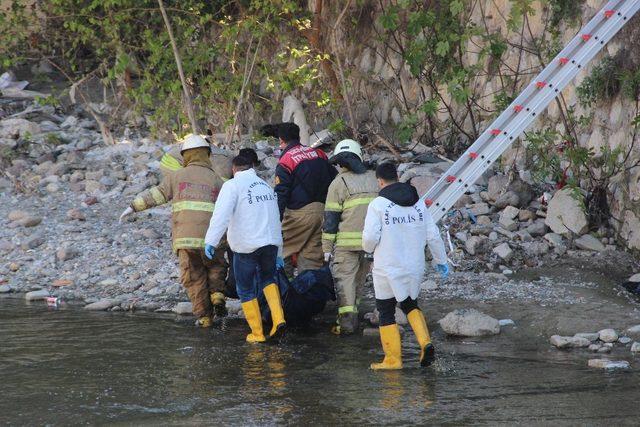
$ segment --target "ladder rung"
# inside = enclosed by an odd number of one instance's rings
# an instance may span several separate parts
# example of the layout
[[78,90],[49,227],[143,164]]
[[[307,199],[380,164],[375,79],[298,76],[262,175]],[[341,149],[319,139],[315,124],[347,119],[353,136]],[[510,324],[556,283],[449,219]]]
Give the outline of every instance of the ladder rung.
[[606,10],[604,13],[604,15],[607,19],[611,17],[615,14],[615,10]]
[[514,110],[517,114],[518,113],[524,109],[525,108],[521,105],[518,105],[514,106]]
[[536,82],[536,87],[540,89],[545,87],[546,86],[546,82],[544,81],[540,81]]
[[478,153],[476,152],[472,152],[468,154],[471,159],[476,159],[478,157]]
[[429,207],[433,204],[433,200],[429,198],[427,199],[425,199],[425,204],[428,208]]
[[501,131],[500,129],[492,129],[491,132],[491,134],[495,136],[500,135]]
[[560,64],[563,65],[567,64],[569,62],[569,58],[565,57],[563,57],[559,59]]
[[585,42],[590,40],[592,36],[591,34],[584,34],[581,36],[582,38]]
[[452,183],[456,181],[456,177],[452,175],[448,175],[450,176],[447,176],[446,181],[450,183]]

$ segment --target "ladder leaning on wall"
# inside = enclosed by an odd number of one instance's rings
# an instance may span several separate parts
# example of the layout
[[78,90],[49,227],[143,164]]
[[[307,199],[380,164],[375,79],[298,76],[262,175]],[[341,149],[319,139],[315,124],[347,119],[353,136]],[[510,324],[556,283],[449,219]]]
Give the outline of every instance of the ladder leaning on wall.
[[480,136],[428,191],[423,197],[435,222],[440,220],[453,205],[546,108],[578,73],[635,14],[640,8],[640,0],[610,0],[581,30],[568,44]]

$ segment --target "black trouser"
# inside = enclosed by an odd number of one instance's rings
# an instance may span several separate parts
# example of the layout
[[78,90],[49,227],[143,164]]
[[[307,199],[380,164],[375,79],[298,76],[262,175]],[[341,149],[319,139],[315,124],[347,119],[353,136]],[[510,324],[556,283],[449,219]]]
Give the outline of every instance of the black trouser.
[[[388,299],[376,299],[376,304],[379,314],[379,326],[385,326],[396,323],[395,316],[395,309],[397,302],[395,298]],[[417,304],[417,299],[408,298],[400,302],[400,307],[403,312],[408,315],[412,311],[419,308]]]

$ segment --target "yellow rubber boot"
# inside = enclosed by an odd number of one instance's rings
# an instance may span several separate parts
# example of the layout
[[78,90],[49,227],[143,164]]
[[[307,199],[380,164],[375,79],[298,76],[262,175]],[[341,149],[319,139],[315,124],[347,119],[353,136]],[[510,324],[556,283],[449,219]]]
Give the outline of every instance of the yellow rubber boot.
[[214,292],[210,294],[210,299],[213,306],[213,310],[215,318],[225,317],[228,313],[226,306],[225,295],[221,292]]
[[203,316],[203,317],[198,318],[195,323],[196,326],[199,327],[203,328],[207,328],[212,326],[212,321],[211,317],[207,316]]
[[393,324],[379,327],[381,341],[385,357],[381,363],[372,363],[369,367],[373,370],[397,370],[402,369],[402,364],[401,341],[399,330],[397,324]]
[[420,362],[421,366],[428,366],[432,364],[435,359],[435,351],[432,344],[425,317],[420,309],[413,309],[407,316],[408,321],[414,332],[421,349]]
[[241,304],[247,322],[252,332],[246,336],[246,341],[252,343],[265,342],[266,340],[263,332],[262,321],[258,300],[255,298]]
[[278,286],[274,283],[273,283],[266,286],[263,290],[265,296],[271,313],[273,327],[270,332],[270,338],[276,338],[281,336],[285,329],[286,325]]

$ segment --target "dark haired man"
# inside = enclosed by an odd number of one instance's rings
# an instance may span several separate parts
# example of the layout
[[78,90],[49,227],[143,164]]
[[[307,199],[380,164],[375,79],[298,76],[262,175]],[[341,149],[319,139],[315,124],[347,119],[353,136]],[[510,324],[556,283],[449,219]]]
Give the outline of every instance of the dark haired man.
[[205,238],[205,254],[209,259],[213,259],[216,247],[226,231],[229,245],[234,254],[233,259],[233,267],[237,292],[241,301],[244,314],[252,332],[245,337],[248,342],[264,342],[266,338],[263,329],[257,293],[263,291],[271,312],[273,326],[269,336],[274,337],[281,334],[285,326],[285,321],[278,287],[276,283],[276,264],[282,244],[282,238],[276,194],[268,184],[256,175],[251,158],[240,155],[232,160],[233,177],[222,186]]
[[433,257],[434,264],[444,278],[448,274],[447,257],[443,241],[436,225],[423,202],[419,199],[416,189],[409,184],[398,182],[396,166],[391,163],[382,163],[377,168],[376,175],[380,189],[379,196],[369,204],[363,234],[363,247],[365,251],[374,254],[373,269],[372,271],[376,304],[380,317],[379,327],[382,345],[385,354],[384,361],[371,364],[371,369],[378,370],[402,369],[401,341],[398,327],[395,320],[395,309],[397,302],[406,315],[420,345],[421,350],[420,361],[421,366],[428,366],[433,362],[435,355],[424,315],[416,303],[425,270],[425,246],[428,245]]
[[329,186],[338,172],[329,162],[326,155],[322,150],[301,145],[298,126],[293,123],[280,123],[278,127],[278,136],[283,153],[276,168],[275,189],[278,199],[284,243],[283,255],[285,259],[296,255],[299,272],[309,269],[317,269],[323,266],[323,256],[321,240],[324,206]]

